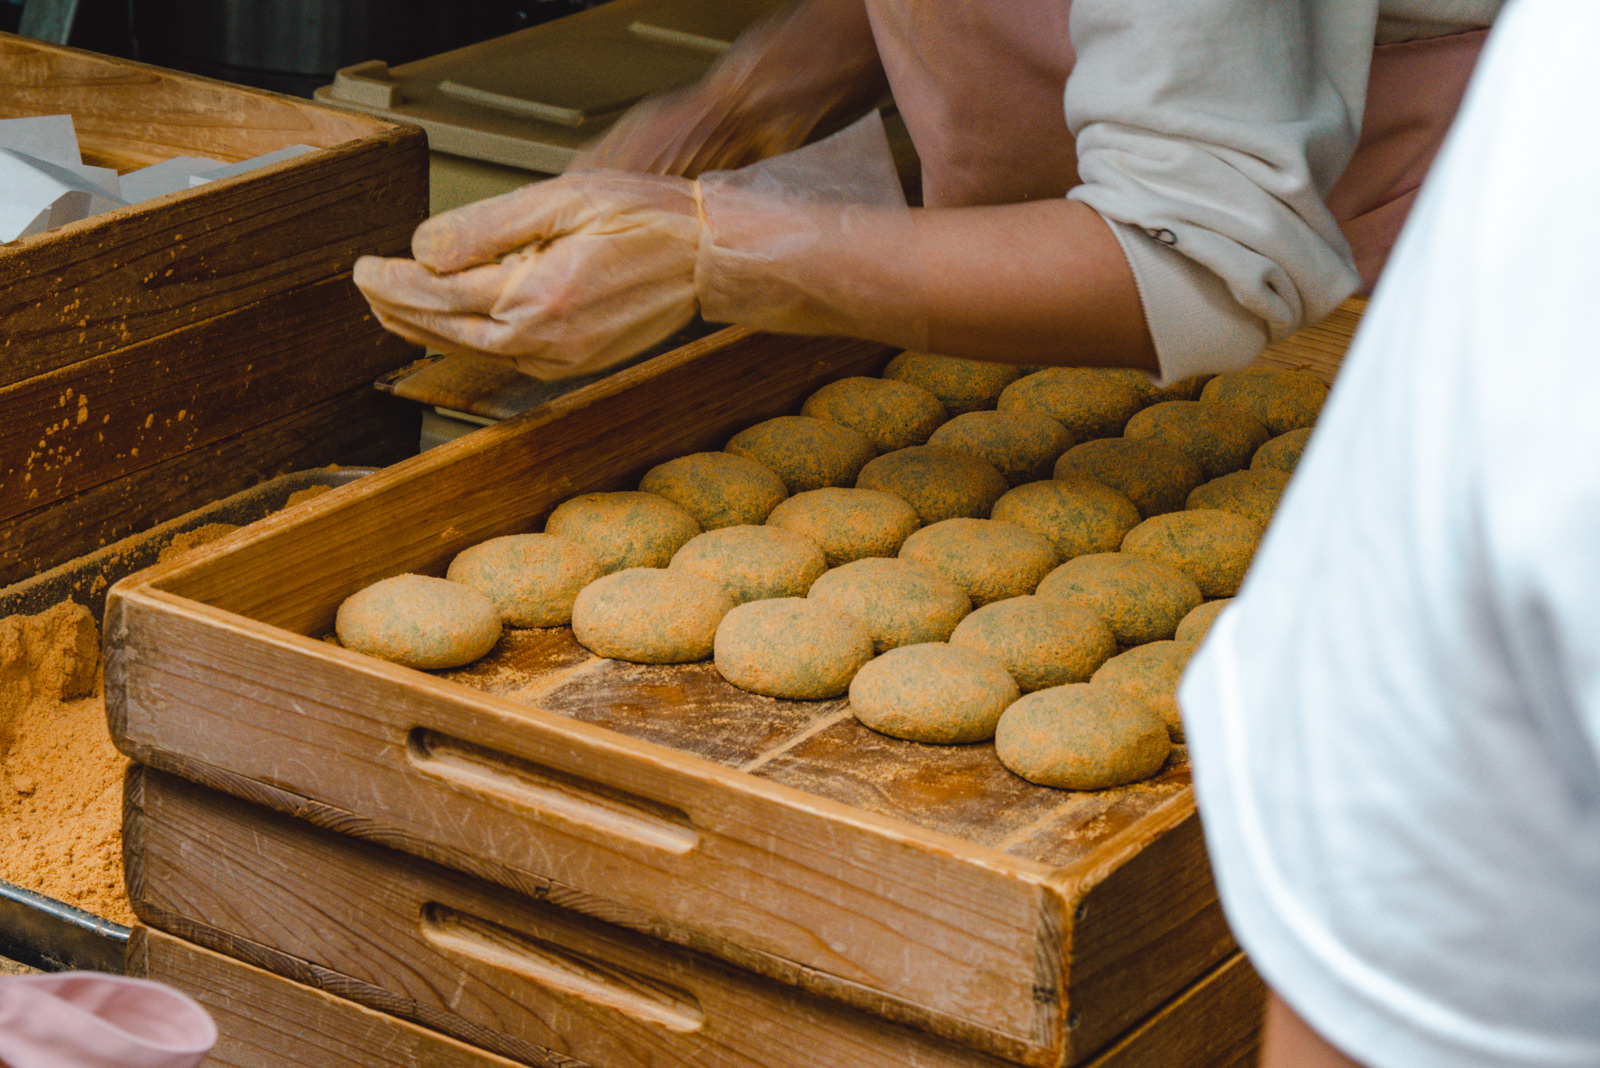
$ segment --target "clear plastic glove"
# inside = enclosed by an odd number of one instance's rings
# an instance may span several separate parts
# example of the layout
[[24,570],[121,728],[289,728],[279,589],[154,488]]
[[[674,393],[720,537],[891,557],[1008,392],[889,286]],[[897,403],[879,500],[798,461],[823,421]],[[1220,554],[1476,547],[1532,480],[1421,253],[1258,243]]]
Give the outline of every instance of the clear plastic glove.
[[217,1030],[208,1013],[189,997],[161,983],[85,971],[8,977],[0,981],[0,1063],[13,1068],[191,1068],[200,1064],[217,1039]]
[[779,333],[856,336],[917,350],[927,349],[929,312],[920,281],[916,232],[879,113],[873,112],[846,129],[802,149],[738,170],[703,174],[700,179],[704,229],[694,278],[703,316],[710,321],[731,322]]
[[782,8],[748,28],[698,81],[684,88],[647,99],[631,109],[574,159],[567,171],[612,169],[696,177],[705,171],[735,169],[797,149],[820,132],[832,131],[870,110],[888,89],[864,3],[859,0],[809,0]]
[[362,257],[355,265],[354,278],[382,325],[409,340],[447,352],[486,356],[512,362],[530,377],[553,379],[602,370],[682,330],[697,312],[694,277],[701,227],[696,184],[682,178],[610,172],[593,172],[536,183],[507,194],[461,207],[424,222],[413,235],[414,260]]

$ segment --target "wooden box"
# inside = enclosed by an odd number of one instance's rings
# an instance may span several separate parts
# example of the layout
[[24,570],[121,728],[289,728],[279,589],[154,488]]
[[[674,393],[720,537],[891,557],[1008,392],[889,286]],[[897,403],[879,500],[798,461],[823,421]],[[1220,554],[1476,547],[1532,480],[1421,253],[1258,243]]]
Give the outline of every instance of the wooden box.
[[325,640],[341,600],[376,579],[404,571],[441,572],[457,551],[492,536],[537,528],[553,505],[579,492],[629,487],[654,462],[723,444],[738,428],[797,408],[824,381],[880,370],[891,352],[863,342],[771,337],[732,328],[329,493],[292,516],[270,518],[218,549],[148,571],[111,591],[106,618],[108,712],[114,739],[134,760],[673,944],[1000,1059],[1032,1065],[1075,1065],[1102,1049],[1236,951],[1215,897],[1182,752],[1154,780],[1096,794],[1036,788],[1001,768],[988,745],[940,747],[893,741],[859,727],[843,701],[782,702],[734,691],[707,664],[652,668],[595,659],[563,629],[517,632],[483,662],[458,672],[431,675],[360,656]]
[[87,163],[126,171],[185,154],[237,162],[300,143],[319,150],[251,173],[170,194],[0,247],[0,566],[0,585],[10,584],[284,471],[334,463],[382,466],[416,451],[418,415],[372,389],[374,379],[417,356],[417,349],[379,329],[349,277],[360,253],[402,253],[427,209],[427,145],[422,131],[294,99],[0,34],[0,118],[66,113],[72,116]]
[[[921,1068],[1005,1068],[1006,1062],[661,942],[380,846],[376,846],[152,770],[137,768],[129,775],[124,839],[130,893],[143,921],[196,947],[189,958],[203,960],[207,949],[437,1031],[496,1055],[535,1065],[722,1065],[731,1068],[813,1068],[817,1065],[917,1066]],[[1245,1065],[1255,1049],[1262,987],[1236,952],[1093,1062],[1103,1068]],[[168,967],[145,952],[139,973],[166,980]],[[249,974],[244,964],[219,969]]]

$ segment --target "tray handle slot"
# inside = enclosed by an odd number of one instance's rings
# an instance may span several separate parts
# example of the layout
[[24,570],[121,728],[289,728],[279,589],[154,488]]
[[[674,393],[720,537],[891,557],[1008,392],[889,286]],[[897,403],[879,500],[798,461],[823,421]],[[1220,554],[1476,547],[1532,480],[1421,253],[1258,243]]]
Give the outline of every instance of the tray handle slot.
[[459,791],[485,798],[519,812],[548,817],[674,855],[688,854],[698,846],[700,835],[687,814],[680,809],[585,780],[425,728],[412,728],[407,739],[407,758],[421,772],[445,782]]
[[704,1025],[705,1015],[697,999],[688,992],[637,973],[430,901],[422,907],[420,926],[423,937],[437,951],[518,975],[546,988],[679,1033],[694,1033]]

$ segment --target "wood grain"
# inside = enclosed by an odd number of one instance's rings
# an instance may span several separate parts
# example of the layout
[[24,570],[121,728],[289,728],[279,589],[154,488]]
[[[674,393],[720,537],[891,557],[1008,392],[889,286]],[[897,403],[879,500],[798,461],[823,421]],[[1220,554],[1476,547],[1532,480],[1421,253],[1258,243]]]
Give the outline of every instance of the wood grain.
[[83,556],[120,539],[281,474],[331,465],[383,466],[415,454],[420,412],[362,385],[306,403],[305,407],[214,441],[201,449],[165,456],[113,482],[102,482],[0,522],[0,586],[20,581]]

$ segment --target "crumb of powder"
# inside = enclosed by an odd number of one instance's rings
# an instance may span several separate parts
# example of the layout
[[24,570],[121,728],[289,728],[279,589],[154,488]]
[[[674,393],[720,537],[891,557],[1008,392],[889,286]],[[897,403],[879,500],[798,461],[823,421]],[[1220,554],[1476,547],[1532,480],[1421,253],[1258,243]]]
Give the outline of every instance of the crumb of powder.
[[211,523],[176,535],[159,551],[157,561],[163,563],[200,546],[216,540],[238,529],[239,525],[226,523]]

